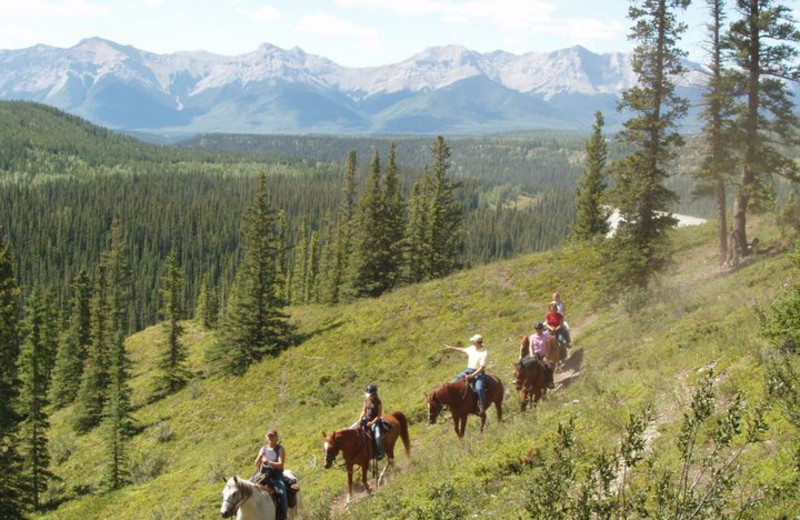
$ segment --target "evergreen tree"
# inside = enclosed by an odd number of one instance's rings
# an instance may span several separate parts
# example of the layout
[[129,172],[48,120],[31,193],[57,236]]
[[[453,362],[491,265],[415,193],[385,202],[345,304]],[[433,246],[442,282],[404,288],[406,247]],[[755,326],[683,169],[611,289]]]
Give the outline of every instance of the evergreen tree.
[[426,217],[428,228],[427,236],[429,241],[426,252],[431,256],[426,263],[429,267],[428,279],[433,279],[447,276],[462,266],[461,257],[464,247],[462,232],[463,209],[455,196],[455,191],[461,184],[452,181],[447,175],[451,165],[451,151],[443,136],[437,136],[431,149],[433,159],[429,174],[423,180],[423,195],[427,213]]
[[22,480],[22,461],[19,451],[19,425],[21,418],[16,408],[19,385],[17,366],[20,349],[20,338],[19,321],[21,317],[20,292],[13,268],[14,260],[11,248],[0,228],[0,469],[0,518],[16,519],[23,518],[25,509]]
[[131,392],[129,387],[130,371],[130,361],[126,353],[125,341],[129,328],[129,319],[131,282],[127,251],[119,221],[115,219],[110,232],[110,249],[104,257],[107,268],[109,284],[109,299],[111,320],[110,365],[108,375],[108,388],[102,414],[102,428],[106,446],[106,481],[109,489],[118,489],[127,482],[129,472],[128,463],[127,444],[132,432],[132,422]]
[[358,206],[358,210],[355,219],[355,236],[351,266],[349,290],[353,297],[377,296],[383,293],[387,288],[387,281],[384,277],[382,261],[383,257],[381,250],[385,233],[383,218],[384,212],[384,203],[381,182],[380,157],[376,148],[370,165],[370,173]]
[[219,301],[216,291],[210,285],[210,276],[208,275],[203,278],[201,284],[195,312],[195,316],[206,329],[214,329],[217,323],[219,312]]
[[90,328],[91,324],[90,315],[91,283],[87,272],[83,267],[73,281],[68,328],[61,336],[49,395],[49,402],[57,409],[72,403],[76,396],[80,384],[86,350],[91,341]]
[[50,480],[53,476],[49,470],[50,458],[48,448],[49,419],[45,409],[47,405],[47,389],[45,368],[48,356],[45,333],[47,317],[47,309],[36,287],[28,300],[24,326],[25,340],[19,360],[19,372],[22,385],[20,400],[20,409],[25,418],[21,425],[20,441],[24,464],[23,471],[30,505],[35,510],[40,509],[42,495],[47,488]]
[[91,310],[91,341],[82,373],[81,380],[72,413],[72,422],[74,430],[80,433],[84,433],[99,424],[109,382],[110,347],[111,327],[111,310],[109,304],[109,295],[106,263],[102,262],[96,268],[93,296],[90,304]]
[[179,322],[183,317],[183,306],[182,301],[184,282],[184,277],[178,262],[176,253],[173,251],[167,258],[164,275],[162,276],[161,289],[163,300],[163,312],[167,334],[167,343],[160,357],[159,366],[160,373],[155,382],[155,397],[160,398],[177,391],[184,386],[190,377],[190,374],[186,367],[188,355],[186,347],[182,343],[183,328]]
[[268,199],[266,176],[262,173],[252,205],[246,217],[243,233],[243,261],[237,272],[235,283],[217,342],[209,352],[210,361],[217,364],[220,369],[228,373],[241,374],[252,364],[266,355],[275,355],[290,345],[293,339],[293,328],[288,322],[288,316],[283,311],[279,295],[282,291],[283,280],[279,279],[275,261],[278,245],[277,215],[269,206]]
[[293,273],[293,287],[291,301],[298,303],[306,303],[308,265],[308,225],[307,220],[304,216],[301,223],[299,243],[295,249],[295,257]]
[[55,299],[54,289],[50,287],[42,294],[43,320],[41,343],[43,365],[40,369],[43,374],[46,392],[49,390],[57,354],[59,341],[59,314]]
[[[413,185],[409,205],[409,215],[403,241],[404,261],[405,282],[411,284],[418,283],[426,279],[430,270],[430,265],[426,262],[432,257],[428,250],[430,243],[428,236],[428,215],[426,211],[426,202],[422,190],[422,180]],[[427,168],[424,175],[427,176]]]
[[685,9],[689,5],[689,0],[642,0],[639,6],[634,5],[629,8],[629,16],[634,22],[630,38],[638,41],[632,60],[632,68],[638,79],[638,84],[624,92],[618,108],[630,110],[634,116],[625,122],[620,137],[635,150],[614,164],[612,170],[616,185],[613,191],[614,201],[620,212],[620,221],[613,239],[608,242],[607,253],[612,262],[608,273],[612,283],[646,290],[652,276],[664,270],[670,261],[667,232],[677,223],[668,210],[668,205],[678,198],[663,185],[668,175],[667,167],[676,154],[675,149],[684,143],[675,129],[677,121],[687,113],[688,102],[676,94],[673,79],[685,71],[680,62],[685,53],[677,47],[677,39],[685,30],[685,25],[676,21],[676,13]]
[[577,218],[571,229],[571,238],[578,240],[588,240],[597,236],[604,237],[609,231],[608,212],[603,205],[603,196],[607,186],[605,169],[608,152],[605,138],[602,133],[604,122],[602,112],[596,111],[592,133],[586,144],[586,151],[587,169],[579,184],[576,197],[577,211]]
[[777,146],[797,144],[798,121],[786,80],[800,81],[800,71],[796,63],[799,52],[796,43],[800,41],[800,33],[790,8],[770,0],[737,0],[735,7],[741,17],[731,25],[728,38],[734,64],[738,67],[733,73],[735,91],[743,100],[738,106],[740,114],[738,133],[741,139],[734,143],[737,149],[742,150],[739,167],[741,172],[733,207],[733,225],[729,255],[734,264],[737,258],[748,254],[746,227],[747,214],[750,202],[758,202],[767,197],[764,180],[774,172],[799,182],[798,168],[793,159],[785,155]]
[[355,149],[351,149],[348,154],[345,170],[343,197],[339,209],[336,230],[336,234],[331,256],[330,267],[327,273],[327,290],[326,300],[330,303],[336,303],[340,301],[340,292],[348,269],[352,251],[353,231],[353,222],[355,213],[357,188],[355,178],[357,166],[357,157]]
[[307,270],[305,286],[306,292],[303,299],[307,302],[313,302],[318,301],[319,267],[319,232],[313,231],[310,236],[307,257]]
[[383,198],[384,204],[383,225],[385,232],[383,239],[385,243],[381,249],[383,256],[382,262],[383,266],[382,271],[388,288],[396,287],[401,283],[403,259],[403,241],[406,224],[405,219],[406,206],[399,183],[396,159],[396,143],[391,140],[385,171],[384,189]]

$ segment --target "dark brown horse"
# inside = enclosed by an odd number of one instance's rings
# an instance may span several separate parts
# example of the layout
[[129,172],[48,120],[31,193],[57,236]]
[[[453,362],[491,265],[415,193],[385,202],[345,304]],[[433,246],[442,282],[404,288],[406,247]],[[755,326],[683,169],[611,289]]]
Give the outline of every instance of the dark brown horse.
[[[426,393],[429,423],[434,424],[445,407],[449,408],[453,419],[455,431],[459,438],[463,437],[465,430],[468,414],[472,413],[478,415],[481,421],[480,430],[483,431],[486,418],[485,410],[479,414],[477,404],[477,393],[464,380],[453,383],[444,383],[430,393]],[[504,387],[498,376],[486,374],[488,380],[487,397],[489,404],[494,403],[496,410],[498,422],[502,421],[502,405],[504,394]]]
[[548,386],[552,380],[552,369],[548,369],[542,361],[530,356],[523,358],[520,362],[516,363],[514,369],[514,382],[516,389],[520,392],[521,402],[521,410],[524,411],[532,404],[536,405],[546,393]]
[[[362,482],[367,492],[371,494],[371,489],[367,479],[367,473],[370,461],[375,458],[374,442],[360,427],[353,429],[342,429],[327,434],[323,432],[325,459],[324,469],[330,468],[337,455],[341,450],[348,477],[348,503],[352,498],[352,487],[353,467],[357,465],[361,468]],[[383,433],[382,438],[387,459],[387,463],[377,480],[376,487],[378,487],[388,467],[394,463],[394,448],[397,438],[401,437],[404,444],[406,456],[410,458],[410,444],[407,419],[401,411],[395,411],[390,414],[384,414],[381,418],[389,427],[387,431]]]
[[[557,340],[554,335],[550,335],[547,358],[551,363],[555,371],[558,371],[560,367],[565,361],[567,357],[567,348]],[[530,337],[526,335],[521,337],[520,342],[520,359],[533,354],[530,350]]]

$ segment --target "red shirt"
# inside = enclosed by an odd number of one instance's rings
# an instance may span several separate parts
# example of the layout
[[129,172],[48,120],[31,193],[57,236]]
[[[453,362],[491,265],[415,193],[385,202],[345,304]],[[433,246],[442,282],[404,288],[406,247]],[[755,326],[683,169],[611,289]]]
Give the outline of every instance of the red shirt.
[[560,326],[563,320],[563,316],[560,313],[549,311],[546,316],[546,321],[549,326],[554,329]]

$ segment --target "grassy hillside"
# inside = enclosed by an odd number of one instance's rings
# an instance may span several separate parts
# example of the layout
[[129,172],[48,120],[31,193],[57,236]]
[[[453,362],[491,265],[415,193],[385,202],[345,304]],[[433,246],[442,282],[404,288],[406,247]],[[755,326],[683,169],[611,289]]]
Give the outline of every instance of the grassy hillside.
[[[247,477],[266,428],[277,427],[287,451],[287,466],[300,475],[307,518],[343,516],[342,496],[347,484],[343,469],[322,469],[321,432],[347,426],[357,418],[365,384],[377,381],[386,410],[403,410],[411,421],[412,461],[398,455],[398,468],[387,485],[371,498],[358,500],[349,507],[348,518],[436,518],[435,507],[457,507],[487,518],[516,518],[524,514],[528,483],[537,470],[531,462],[533,454],[547,452],[555,441],[558,424],[574,417],[579,451],[615,446],[631,413],[652,404],[655,411],[649,434],[654,450],[663,451],[662,464],[672,464],[674,439],[693,387],[704,369],[713,365],[722,402],[739,388],[750,402],[759,401],[765,389],[755,308],[768,306],[790,277],[790,261],[784,252],[758,256],[733,272],[716,269],[714,224],[675,231],[676,265],[632,321],[621,307],[591,289],[598,272],[590,267],[591,250],[572,247],[485,266],[427,284],[405,288],[381,298],[333,308],[305,307],[292,309],[291,315],[308,340],[277,358],[264,361],[238,379],[204,378],[203,354],[213,335],[188,322],[185,341],[192,351],[191,363],[199,378],[183,391],[161,402],[147,404],[148,388],[165,331],[158,325],[129,338],[129,350],[134,362],[134,403],[141,432],[132,443],[133,484],[119,491],[101,494],[102,444],[98,431],[78,438],[63,424],[69,409],[52,415],[51,445],[56,473],[64,478],[56,493],[72,498],[40,518],[66,520],[92,518],[139,519],[209,519],[217,517],[223,478],[236,473]],[[557,287],[566,300],[575,347],[556,391],[534,411],[520,413],[517,396],[508,392],[502,427],[490,412],[487,430],[480,436],[474,416],[469,422],[465,439],[458,443],[450,423],[427,425],[424,394],[462,369],[466,361],[459,353],[444,353],[441,343],[465,343],[472,333],[482,333],[490,350],[490,370],[509,382],[519,335],[530,331]],[[792,475],[790,439],[797,433],[771,412],[769,441],[744,453],[742,474],[749,484],[784,481]],[[773,518],[780,512],[797,511],[797,493],[771,499],[753,513],[759,518]],[[749,232],[761,240],[762,247],[781,247],[776,230],[765,221]]]

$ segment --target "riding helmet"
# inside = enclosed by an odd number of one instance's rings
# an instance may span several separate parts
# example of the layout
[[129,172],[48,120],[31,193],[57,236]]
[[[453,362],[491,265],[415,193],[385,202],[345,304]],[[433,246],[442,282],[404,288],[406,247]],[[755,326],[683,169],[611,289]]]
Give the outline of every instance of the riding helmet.
[[365,393],[369,395],[377,392],[377,387],[375,383],[370,383],[366,388]]

